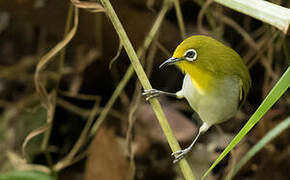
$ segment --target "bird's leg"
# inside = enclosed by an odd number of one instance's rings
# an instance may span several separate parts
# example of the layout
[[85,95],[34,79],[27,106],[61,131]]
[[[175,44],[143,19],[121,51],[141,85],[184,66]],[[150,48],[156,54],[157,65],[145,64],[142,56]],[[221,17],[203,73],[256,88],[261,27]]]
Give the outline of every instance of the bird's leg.
[[171,93],[158,90],[154,89],[150,89],[148,90],[144,90],[144,93],[143,91],[142,95],[147,97],[146,98],[147,101],[152,98],[157,97],[161,95],[165,95],[181,99],[182,97],[183,99],[183,95],[181,95],[180,91],[176,93]]
[[193,141],[190,145],[190,146],[182,150],[176,151],[171,154],[173,156],[175,156],[175,158],[173,162],[174,163],[176,163],[186,155],[191,149],[195,143],[198,139],[201,133],[200,134],[200,130],[197,135]]
[[174,163],[176,163],[181,159],[191,150],[193,146],[196,142],[201,134],[207,131],[209,127],[206,123],[203,123],[203,124],[199,129],[197,136],[196,136],[191,144],[186,148],[185,149],[174,152],[170,155],[175,156],[175,158],[173,162]]

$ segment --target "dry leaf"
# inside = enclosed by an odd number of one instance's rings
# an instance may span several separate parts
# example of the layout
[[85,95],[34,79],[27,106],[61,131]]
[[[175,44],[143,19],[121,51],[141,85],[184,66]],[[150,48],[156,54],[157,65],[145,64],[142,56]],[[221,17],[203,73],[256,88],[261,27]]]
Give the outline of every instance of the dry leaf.
[[125,180],[132,179],[131,177],[132,173],[124,150],[123,150],[121,145],[117,142],[117,138],[114,134],[113,130],[106,129],[104,128],[100,128],[97,133],[97,134],[91,144],[89,150],[88,158],[86,166],[85,179],[88,180],[94,180],[98,179],[103,180]]
[[38,135],[43,133],[51,127],[51,123],[47,123],[41,127],[38,128],[29,133],[27,137],[25,139],[22,145],[22,151],[23,155],[27,160],[28,156],[26,152],[26,147],[29,141],[36,136],[38,136]]
[[26,171],[31,170],[38,171],[46,173],[50,173],[51,172],[49,168],[46,166],[38,164],[28,164],[26,160],[17,154],[11,151],[8,151],[7,154],[7,156],[10,162],[15,169],[20,170]]
[[79,9],[75,8],[74,21],[74,25],[73,27],[63,40],[61,41],[53,48],[46,54],[43,56],[42,57],[37,65],[35,74],[34,78],[36,90],[40,97],[46,99],[47,97],[47,92],[45,88],[43,86],[39,77],[41,72],[47,65],[49,63],[53,60],[52,57],[53,57],[63,49],[71,40],[74,36],[77,30],[78,24],[78,10]]
[[96,13],[97,12],[102,12],[106,11],[104,9],[99,3],[86,1],[72,0],[70,1],[78,8],[84,9],[90,12]]

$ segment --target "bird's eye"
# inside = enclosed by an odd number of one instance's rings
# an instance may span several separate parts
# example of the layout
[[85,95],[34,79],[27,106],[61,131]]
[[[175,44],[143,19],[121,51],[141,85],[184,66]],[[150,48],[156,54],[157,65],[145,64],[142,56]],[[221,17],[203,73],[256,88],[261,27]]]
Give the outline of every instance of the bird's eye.
[[197,56],[197,52],[193,49],[188,49],[190,50],[187,50],[184,54],[185,59],[189,61],[193,61],[196,60]]

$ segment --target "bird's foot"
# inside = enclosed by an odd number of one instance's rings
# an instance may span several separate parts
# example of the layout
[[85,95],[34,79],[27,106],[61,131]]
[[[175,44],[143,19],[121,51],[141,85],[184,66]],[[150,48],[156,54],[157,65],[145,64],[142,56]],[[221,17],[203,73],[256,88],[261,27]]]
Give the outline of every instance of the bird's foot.
[[[179,150],[175,152],[174,151],[171,155],[176,157],[175,158],[173,162],[174,163],[176,163],[183,158],[184,158],[185,155],[189,152],[191,148],[189,147],[182,150]],[[175,156],[176,154],[178,156]]]
[[148,90],[143,90],[145,91],[141,94],[144,96],[146,96],[146,101],[147,101],[152,98],[157,97],[161,94],[161,91],[154,89],[150,89]]

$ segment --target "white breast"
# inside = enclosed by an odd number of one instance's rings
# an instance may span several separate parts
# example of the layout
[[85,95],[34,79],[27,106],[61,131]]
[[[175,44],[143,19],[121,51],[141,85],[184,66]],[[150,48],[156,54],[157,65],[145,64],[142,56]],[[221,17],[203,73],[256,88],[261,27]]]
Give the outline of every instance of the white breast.
[[220,80],[216,80],[212,86],[216,87],[215,92],[208,93],[204,92],[199,92],[199,90],[195,88],[189,75],[187,73],[184,78],[183,85],[181,92],[188,102],[193,109],[199,114],[200,118],[210,126],[214,124],[220,123],[227,120],[233,116],[236,112],[238,107],[239,97],[239,78],[228,77]]

